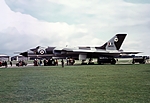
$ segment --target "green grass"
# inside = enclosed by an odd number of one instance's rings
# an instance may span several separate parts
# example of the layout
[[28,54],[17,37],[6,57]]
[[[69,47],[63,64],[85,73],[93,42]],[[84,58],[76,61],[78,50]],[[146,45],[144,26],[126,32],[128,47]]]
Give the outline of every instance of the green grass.
[[0,103],[150,103],[150,64],[140,65],[121,65],[98,65],[76,66],[65,66],[65,68],[61,68],[61,66],[55,67],[40,67],[6,68],[0,68]]

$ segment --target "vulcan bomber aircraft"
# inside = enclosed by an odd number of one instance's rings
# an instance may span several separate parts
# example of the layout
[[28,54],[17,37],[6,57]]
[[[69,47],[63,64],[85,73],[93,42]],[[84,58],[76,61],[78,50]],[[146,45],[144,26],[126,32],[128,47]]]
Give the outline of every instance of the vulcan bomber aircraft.
[[24,52],[19,54],[22,55],[26,57],[38,56],[39,57],[49,57],[66,58],[72,58],[78,60],[83,60],[83,61],[87,59],[88,58],[97,58],[99,60],[100,57],[110,58],[108,59],[113,63],[111,64],[115,64],[116,62],[114,58],[120,56],[122,54],[137,54],[141,52],[128,52],[120,50],[121,45],[122,45],[124,40],[127,35],[128,34],[117,34],[101,46],[92,47],[88,46],[80,46],[71,48],[69,47],[43,47],[39,46],[35,48],[31,49],[30,48],[30,52]]

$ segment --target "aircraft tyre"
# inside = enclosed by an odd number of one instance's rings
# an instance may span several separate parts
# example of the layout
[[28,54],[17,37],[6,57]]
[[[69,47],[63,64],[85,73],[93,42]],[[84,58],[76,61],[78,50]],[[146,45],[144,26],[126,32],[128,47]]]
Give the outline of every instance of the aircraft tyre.
[[116,60],[113,58],[111,62],[111,64],[115,65],[116,64]]
[[145,64],[145,61],[141,62],[138,63],[142,64]]

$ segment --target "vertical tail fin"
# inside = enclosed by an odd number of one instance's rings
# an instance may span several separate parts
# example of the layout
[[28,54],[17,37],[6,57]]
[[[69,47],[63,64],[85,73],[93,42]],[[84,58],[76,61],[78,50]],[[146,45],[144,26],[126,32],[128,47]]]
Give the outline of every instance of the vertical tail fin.
[[97,49],[101,49],[110,50],[119,50],[127,34],[117,34],[107,42],[102,46],[101,47],[97,47]]

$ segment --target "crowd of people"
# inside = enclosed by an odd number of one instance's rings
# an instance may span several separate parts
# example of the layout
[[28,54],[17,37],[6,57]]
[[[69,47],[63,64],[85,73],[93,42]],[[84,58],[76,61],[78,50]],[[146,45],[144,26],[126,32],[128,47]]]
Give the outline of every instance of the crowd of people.
[[7,69],[7,65],[8,66],[6,61],[2,61],[1,63],[0,61],[0,66],[5,66]]
[[[59,61],[56,59],[45,59],[43,60],[39,59],[41,60],[35,59],[33,62],[34,66],[43,66],[41,65],[46,66],[58,66],[59,62],[58,64]],[[75,62],[75,60],[73,59],[67,59],[66,61],[66,65],[73,65]],[[61,59],[62,68],[63,66],[64,68],[65,61],[64,63],[64,59]]]
[[48,66],[53,66],[58,65],[58,62],[56,58],[56,60],[54,59],[44,59],[43,61],[41,60],[36,59],[33,61],[35,67],[36,66],[43,66],[41,65]]
[[67,59],[67,65],[74,65],[75,61],[74,59],[70,58],[71,59]]
[[[34,66],[58,66],[59,63],[59,61],[63,68],[65,64],[68,65],[74,65],[75,61],[74,59],[66,59],[66,63],[64,60],[64,59],[59,60],[57,59],[35,59],[33,62]],[[27,64],[25,61],[21,60],[17,62],[16,65],[16,66],[20,67],[18,66],[26,66]],[[5,66],[7,69],[8,65],[8,62],[7,61],[3,61],[1,62],[0,60],[0,67],[3,66]],[[13,64],[12,61],[9,61],[10,66],[14,65]]]
[[17,63],[16,62],[16,66],[19,66],[17,67],[22,66],[26,66],[27,64],[25,61],[21,60]]
[[[13,65],[12,61],[7,62],[9,61],[0,61],[0,67],[5,66],[5,68],[7,68],[9,64],[12,68]],[[18,66],[26,66],[27,64],[25,61],[21,60],[17,62],[16,65],[16,66],[20,67]]]

